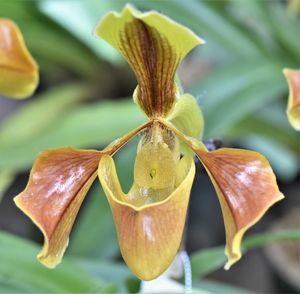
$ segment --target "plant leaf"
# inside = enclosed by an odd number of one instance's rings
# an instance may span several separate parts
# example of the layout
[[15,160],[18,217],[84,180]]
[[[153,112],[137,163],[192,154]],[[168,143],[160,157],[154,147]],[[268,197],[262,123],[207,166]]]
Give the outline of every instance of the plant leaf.
[[183,2],[179,0],[172,1],[131,1],[141,8],[148,9],[152,9],[154,8],[164,13],[177,21],[186,25],[193,30],[207,41],[207,43],[217,43],[221,50],[226,50],[230,53],[236,56],[247,56],[247,57],[261,54],[253,41],[246,36],[245,32],[241,31],[238,27],[231,23],[227,18],[208,6],[204,1],[200,1],[192,0],[187,2]]
[[124,101],[98,103],[82,106],[78,106],[70,110],[63,118],[59,119],[42,133],[35,137],[22,142],[22,144],[9,143],[0,145],[0,168],[13,168],[16,170],[22,170],[29,167],[38,153],[45,149],[66,146],[70,146],[79,148],[84,147],[92,147],[96,146],[101,147],[126,133],[143,122],[145,117],[134,103],[130,100],[122,100]]
[[15,178],[15,172],[14,172],[10,170],[0,170],[0,204],[2,199],[2,198],[4,195],[4,194],[10,185],[11,185]]
[[42,131],[48,127],[68,109],[77,102],[84,99],[88,89],[85,85],[76,83],[78,84],[70,84],[54,88],[34,98],[34,100],[28,101],[26,105],[12,114],[8,119],[1,124],[0,129],[0,138],[1,144],[18,144],[24,141],[37,137]]
[[94,73],[95,67],[98,61],[97,57],[83,44],[68,32],[60,27],[58,24],[49,19],[46,15],[39,12],[35,1],[20,1],[12,0],[10,1],[0,1],[0,5],[1,17],[9,18],[16,22],[20,27],[30,51],[36,59],[38,63],[44,65],[42,69],[44,70],[52,66],[53,62],[71,70],[81,76],[90,76]]
[[117,284],[118,288],[118,293],[124,293],[128,292],[126,285],[127,281],[133,279],[137,280],[129,270],[127,266],[123,264],[114,262],[102,261],[98,261],[87,259],[73,258],[72,260],[78,264],[82,268],[89,272],[92,276],[99,277],[108,283],[113,283]]
[[66,259],[63,264],[54,270],[47,269],[38,263],[35,258],[38,248],[35,244],[4,232],[0,232],[0,292],[9,290],[10,292],[16,291],[24,293],[28,292],[53,293],[85,293],[106,292],[111,289],[111,285],[104,284],[101,280],[90,275],[84,270],[74,263]]
[[75,227],[74,231],[71,235],[70,245],[66,253],[71,256],[87,258],[96,258],[101,260],[115,257],[118,252],[118,244],[111,212],[105,196],[97,180],[91,191],[86,205],[83,209],[83,211],[79,218],[78,223]]
[[200,250],[199,252],[193,253],[191,257],[192,273],[195,278],[201,277],[219,268],[225,264],[227,260],[227,258],[225,255],[224,250],[224,246],[219,246],[221,247],[218,247],[207,249]]
[[213,293],[232,294],[247,294],[254,293],[244,289],[240,288],[224,283],[214,281],[206,280],[203,280],[199,281],[194,281],[193,284],[193,291],[192,293]]
[[[202,90],[206,92],[207,97],[202,108],[205,116],[206,128],[205,133],[207,137],[218,136],[221,134],[226,134],[229,129],[236,123],[244,117],[275,99],[279,98],[286,91],[286,86],[282,77],[278,66],[271,63],[265,63],[264,67],[255,67],[249,66],[248,71],[244,65],[240,70],[237,67],[237,72],[233,74],[233,70],[224,70],[221,75],[218,72],[215,77],[211,74],[209,81],[210,86],[204,86]],[[214,87],[217,83],[218,87]]]
[[106,2],[102,2],[91,0],[83,2],[77,1],[65,1],[61,2],[45,0],[38,2],[39,9],[69,31],[91,49],[94,53],[111,61],[117,63],[121,61],[122,59],[120,55],[108,45],[104,42],[100,42],[91,34],[100,17],[110,10],[120,10],[122,5],[118,2],[114,1]]
[[[202,277],[215,270],[225,265],[226,259],[224,252],[224,247],[222,246],[213,248],[201,250],[192,254],[191,259],[192,271],[194,279]],[[242,246],[244,253],[248,250],[255,248],[259,246],[263,246],[273,242],[279,241],[292,240],[300,240],[300,229],[293,229],[291,230],[286,230],[274,232],[262,233],[249,237],[245,238],[242,244]]]

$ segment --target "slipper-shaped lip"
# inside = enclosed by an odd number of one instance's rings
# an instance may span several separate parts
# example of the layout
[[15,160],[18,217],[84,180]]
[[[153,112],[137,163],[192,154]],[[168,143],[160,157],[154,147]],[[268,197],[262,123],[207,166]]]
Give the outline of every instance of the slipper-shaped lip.
[[[186,156],[181,159],[182,169],[178,169],[178,187],[164,200],[138,207],[115,198],[115,194],[121,196],[125,195],[122,190],[117,177],[110,175],[116,173],[115,166],[112,157],[108,156],[104,156],[99,165],[99,178],[108,200],[113,214],[120,247],[121,252],[124,259],[128,266],[136,276],[143,280],[151,280],[157,277],[168,268],[175,256],[180,246],[186,218],[186,214],[192,185],[195,173],[195,165],[192,157]],[[111,184],[106,182],[105,176],[109,180],[113,178]],[[108,174],[103,176],[104,169],[108,169]],[[106,164],[106,167],[101,166]]]
[[[193,164],[191,163],[189,170],[184,178],[181,182],[167,198],[161,201],[144,205],[138,207],[134,205],[124,201],[118,200],[114,195],[114,194],[110,188],[107,184],[107,181],[105,180],[102,181],[103,177],[101,173],[102,166],[104,161],[107,160],[108,157],[111,158],[111,156],[106,154],[104,154],[101,158],[99,162],[98,173],[99,178],[103,187],[103,188],[107,188],[111,192],[112,196],[112,199],[117,203],[121,205],[126,206],[138,212],[139,211],[143,211],[144,209],[159,206],[169,201],[176,192],[180,187],[185,180],[193,173]],[[194,162],[193,159],[192,162]]]

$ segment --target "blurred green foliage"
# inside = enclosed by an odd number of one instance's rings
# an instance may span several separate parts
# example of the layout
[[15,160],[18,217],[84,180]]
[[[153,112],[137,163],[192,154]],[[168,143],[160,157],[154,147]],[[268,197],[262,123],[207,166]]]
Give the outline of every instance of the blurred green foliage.
[[[270,160],[280,180],[291,181],[299,172],[299,138],[288,123],[285,113],[288,87],[282,73],[284,67],[296,68],[300,66],[299,18],[288,13],[284,2],[253,0],[249,1],[229,0],[225,1],[175,0],[137,1],[132,1],[141,10],[156,9],[189,27],[206,40],[207,44],[194,50],[181,73],[182,79],[189,66],[193,67],[193,75],[185,90],[196,96],[205,116],[205,138],[221,138],[227,144],[260,151]],[[9,116],[0,126],[0,198],[19,172],[28,170],[39,152],[47,148],[66,146],[89,148],[102,148],[108,143],[141,123],[145,119],[131,99],[100,101],[108,97],[111,90],[119,86],[113,73],[120,71],[130,75],[128,66],[124,72],[124,60],[108,45],[92,36],[93,27],[107,10],[120,10],[127,1],[71,0],[60,1],[50,0],[31,1],[11,0],[0,2],[0,16],[12,19],[20,26],[27,44],[40,66],[41,76],[41,85],[37,94]],[[105,292],[125,292],[134,278],[121,263],[111,262],[119,255],[111,214],[98,182],[90,193],[79,222],[75,225],[66,259],[55,271],[44,269],[35,261],[36,245],[1,232],[0,237],[0,292]],[[213,248],[202,252],[195,253],[192,258],[195,280],[223,265],[224,261],[223,249]],[[135,153],[135,145],[133,141],[117,157],[117,165],[123,187],[129,189],[132,179],[132,164]],[[217,293],[221,287],[203,281],[196,286],[200,289]],[[230,287],[227,292],[234,293]],[[271,238],[266,234],[262,238]]]
[[[1,260],[0,269],[0,293],[11,293],[15,292],[22,293],[68,293],[115,293],[128,291],[132,288],[132,284],[138,286],[139,282],[132,275],[126,266],[120,263],[106,261],[99,258],[96,260],[91,256],[83,258],[73,255],[64,258],[64,262],[54,270],[47,269],[37,262],[35,256],[39,249],[37,245],[33,243],[7,233],[0,231],[0,256]],[[199,282],[198,278],[204,276],[214,270],[223,266],[226,259],[224,255],[224,248],[218,247],[197,252],[193,254],[191,258],[195,288],[195,292],[200,291],[205,291],[208,287],[212,293],[218,293],[222,288],[229,293],[246,293],[246,291],[221,284],[203,281]],[[244,252],[252,248],[270,243],[274,241],[300,239],[300,230],[291,230],[265,234],[255,235],[244,240],[243,247]],[[134,292],[138,292],[138,287]]]

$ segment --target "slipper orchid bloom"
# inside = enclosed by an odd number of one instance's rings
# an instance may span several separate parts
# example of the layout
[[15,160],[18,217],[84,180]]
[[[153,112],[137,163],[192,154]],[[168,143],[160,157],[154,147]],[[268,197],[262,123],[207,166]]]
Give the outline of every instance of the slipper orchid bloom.
[[287,107],[287,113],[289,121],[293,128],[299,131],[300,131],[300,69],[296,70],[285,68],[283,72],[288,82],[289,88],[289,95]]
[[[41,153],[33,166],[28,184],[25,190],[15,198],[16,205],[24,211],[43,232],[45,239],[44,247],[38,256],[39,261],[48,267],[53,268],[60,262],[68,243],[68,238],[76,215],[88,190],[98,174],[101,183],[112,211],[122,255],[129,268],[141,279],[148,280],[156,278],[169,266],[176,254],[182,239],[190,193],[195,173],[195,166],[192,153],[196,153],[205,167],[215,187],[222,207],[227,239],[226,252],[228,259],[227,268],[241,258],[240,246],[243,235],[247,229],[259,220],[268,208],[284,196],[278,190],[275,177],[267,160],[257,152],[224,148],[209,153],[204,144],[199,141],[203,125],[202,114],[194,98],[188,94],[181,94],[175,80],[175,73],[179,63],[194,47],[204,42],[191,31],[168,18],[154,11],[142,13],[127,4],[121,14],[109,12],[96,27],[95,34],[108,42],[124,56],[134,71],[138,82],[134,95],[134,100],[148,117],[146,122],[111,144],[102,151],[66,148],[49,150]],[[117,176],[113,155],[130,139],[141,131],[142,135],[138,145],[134,169],[134,182],[128,194],[123,192]],[[191,149],[182,156],[183,144]]]
[[39,80],[38,67],[34,60],[27,49],[20,31],[15,23],[7,19],[0,19],[0,95],[6,96],[17,99],[22,99],[32,95],[38,84]]

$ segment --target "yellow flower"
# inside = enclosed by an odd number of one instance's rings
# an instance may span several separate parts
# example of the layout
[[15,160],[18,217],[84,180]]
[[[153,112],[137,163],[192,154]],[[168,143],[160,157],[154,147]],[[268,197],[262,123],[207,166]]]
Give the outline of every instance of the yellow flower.
[[289,88],[289,95],[287,107],[287,113],[289,121],[293,128],[299,131],[300,131],[300,69],[295,70],[286,68],[283,71],[283,72],[288,82]]
[[[136,74],[138,85],[134,93],[134,100],[149,118],[145,123],[112,143],[102,151],[66,148],[49,150],[40,154],[32,169],[28,185],[24,191],[15,198],[16,204],[39,226],[45,237],[45,245],[37,258],[46,266],[54,267],[60,262],[68,243],[68,239],[75,217],[86,194],[97,174],[108,199],[114,218],[122,256],[132,271],[143,280],[150,280],[156,278],[170,265],[180,245],[185,221],[190,192],[195,173],[195,165],[192,156],[187,153],[182,157],[182,144],[187,145],[201,160],[213,182],[222,207],[227,239],[226,252],[228,259],[227,268],[241,257],[240,244],[244,232],[261,218],[265,211],[274,203],[283,198],[277,187],[275,176],[267,160],[257,152],[224,148],[209,153],[200,139],[203,127],[202,114],[194,98],[188,94],[181,95],[175,81],[175,73],[179,63],[194,47],[204,42],[191,31],[168,18],[154,11],[141,13],[128,4],[120,14],[113,12],[109,13],[100,21],[95,30],[96,35],[106,40],[124,56]],[[123,192],[119,182],[112,156],[129,140],[141,131],[142,135],[138,145],[134,169],[134,182],[128,194]]]
[[32,95],[38,84],[39,78],[38,71],[38,67],[34,60],[28,51],[26,47],[20,31],[15,23],[7,19],[0,19],[0,95],[6,96],[17,99],[22,99]]

